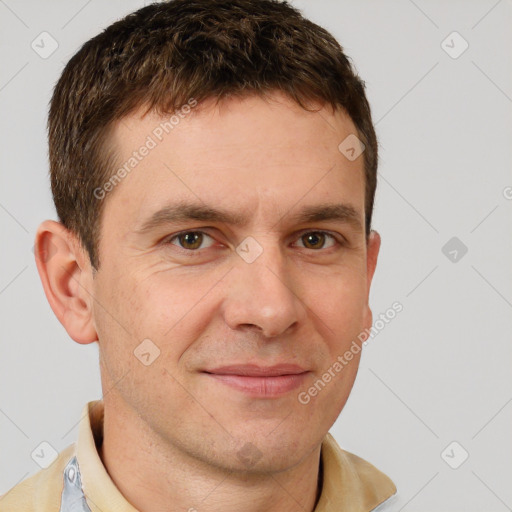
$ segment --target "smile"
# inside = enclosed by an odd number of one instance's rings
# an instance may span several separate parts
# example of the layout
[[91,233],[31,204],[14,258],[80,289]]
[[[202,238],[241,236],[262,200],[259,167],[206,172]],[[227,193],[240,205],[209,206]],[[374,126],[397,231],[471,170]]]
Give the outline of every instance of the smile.
[[266,398],[277,397],[281,396],[301,386],[310,372],[298,366],[285,364],[268,367],[264,367],[255,365],[234,365],[214,369],[203,372],[211,378],[220,383],[242,392],[250,396]]

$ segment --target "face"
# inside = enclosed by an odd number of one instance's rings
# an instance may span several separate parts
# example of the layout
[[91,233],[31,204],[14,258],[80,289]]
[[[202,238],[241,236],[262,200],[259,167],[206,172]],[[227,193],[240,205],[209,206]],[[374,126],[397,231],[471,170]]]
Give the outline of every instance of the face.
[[[372,321],[367,298],[381,239],[373,232],[367,245],[364,230],[364,186],[363,155],[351,162],[337,148],[348,135],[358,133],[348,116],[325,109],[310,114],[278,93],[271,100],[253,97],[200,104],[163,135],[156,128],[165,120],[153,114],[141,118],[139,113],[127,117],[115,128],[112,139],[121,166],[151,138],[155,143],[118,184],[105,197],[99,258],[102,264],[93,282],[93,319],[100,346],[102,382],[117,407],[134,410],[163,445],[172,446],[197,459],[231,470],[277,471],[292,467],[318,446],[344,406],[355,379],[360,355],[353,342]],[[335,364],[352,345],[353,358],[339,369]]]

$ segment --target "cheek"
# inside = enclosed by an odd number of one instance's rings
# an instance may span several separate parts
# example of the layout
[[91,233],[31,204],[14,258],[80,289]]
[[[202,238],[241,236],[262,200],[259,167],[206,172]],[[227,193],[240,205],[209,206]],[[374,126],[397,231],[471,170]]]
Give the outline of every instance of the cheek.
[[177,360],[182,354],[201,334],[211,321],[213,313],[212,306],[214,295],[215,278],[203,276],[182,276],[168,272],[160,272],[147,279],[132,282],[132,290],[125,299],[133,313],[128,321],[140,339],[149,338],[154,341],[170,360]]
[[306,289],[310,290],[306,302],[313,312],[313,316],[325,324],[322,332],[327,331],[329,338],[344,339],[362,328],[366,304],[365,283],[353,269],[348,269],[344,272],[326,277],[321,280],[316,279],[315,284],[312,281]]

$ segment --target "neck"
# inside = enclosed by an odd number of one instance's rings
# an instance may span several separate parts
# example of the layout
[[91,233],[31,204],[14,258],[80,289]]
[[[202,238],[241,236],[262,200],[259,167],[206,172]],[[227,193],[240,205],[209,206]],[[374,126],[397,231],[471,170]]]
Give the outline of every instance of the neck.
[[216,511],[231,512],[243,510],[247,512],[290,512],[299,509],[305,512],[313,512],[321,492],[320,445],[299,463],[288,470],[273,473],[236,472],[217,467],[192,457],[176,446],[164,445],[157,435],[149,433],[138,416],[123,417],[105,406],[103,433],[103,442],[98,451],[100,457],[113,482],[129,503],[141,512],[185,510],[191,512],[207,512]]

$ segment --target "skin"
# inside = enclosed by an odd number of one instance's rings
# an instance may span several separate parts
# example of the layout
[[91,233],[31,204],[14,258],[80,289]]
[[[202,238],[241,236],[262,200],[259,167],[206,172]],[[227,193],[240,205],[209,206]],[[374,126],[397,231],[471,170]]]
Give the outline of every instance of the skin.
[[[96,275],[75,236],[58,223],[50,220],[41,223],[36,236],[36,262],[49,304],[72,339],[82,344],[98,341],[105,408],[104,442],[99,454],[115,484],[130,503],[140,510],[313,511],[320,491],[317,487],[321,441],[344,407],[356,377],[361,352],[306,405],[299,402],[297,393],[308,389],[346,351],[361,332],[373,325],[368,299],[380,245],[380,235],[372,230],[367,244],[364,231],[364,185],[363,156],[350,162],[337,147],[356,128],[345,112],[323,108],[317,113],[308,112],[278,92],[266,99],[256,96],[201,103],[187,116],[106,196],[99,252],[101,265]],[[214,380],[201,370],[237,363],[274,364],[282,362],[298,364],[310,372],[300,387],[277,397],[254,397]],[[194,220],[163,225],[142,235],[136,232],[146,218],[162,206],[177,199],[222,208],[247,218],[240,224]],[[143,117],[136,111],[116,125],[111,138],[121,166],[163,120],[153,113]],[[299,223],[293,218],[304,206],[341,202],[355,207],[362,231],[341,219]],[[160,349],[160,355],[147,367],[133,354],[137,346],[148,337]],[[246,263],[235,249],[248,236],[254,237],[263,251],[253,263]],[[184,230],[199,230],[206,234],[199,249],[182,248],[175,234]],[[327,231],[335,237],[317,238],[308,246],[310,232]],[[238,454],[250,453],[252,461]]]

